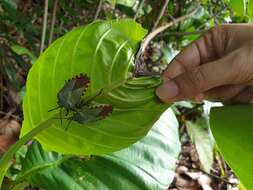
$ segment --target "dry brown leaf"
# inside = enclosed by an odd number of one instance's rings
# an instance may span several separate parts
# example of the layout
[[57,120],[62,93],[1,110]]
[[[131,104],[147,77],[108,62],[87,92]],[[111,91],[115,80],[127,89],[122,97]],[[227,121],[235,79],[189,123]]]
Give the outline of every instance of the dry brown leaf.
[[7,118],[1,118],[0,121],[0,135],[5,135],[10,136],[16,138],[19,136],[20,128],[21,128],[20,124],[16,120]]
[[0,135],[0,154],[2,154],[6,152],[10,146],[16,142],[17,140],[18,139],[12,136],[4,135]]

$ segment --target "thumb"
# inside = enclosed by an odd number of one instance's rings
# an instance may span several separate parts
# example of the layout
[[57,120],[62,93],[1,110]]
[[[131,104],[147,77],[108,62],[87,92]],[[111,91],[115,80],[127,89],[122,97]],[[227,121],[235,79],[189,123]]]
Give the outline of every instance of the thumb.
[[165,102],[172,102],[187,99],[191,99],[197,95],[215,87],[221,86],[226,84],[237,83],[234,80],[237,74],[238,68],[235,68],[235,66],[238,67],[238,54],[233,55],[229,55],[224,57],[216,61],[207,63],[188,70],[185,72],[168,81],[164,82],[161,86],[157,88],[156,93],[161,100]]

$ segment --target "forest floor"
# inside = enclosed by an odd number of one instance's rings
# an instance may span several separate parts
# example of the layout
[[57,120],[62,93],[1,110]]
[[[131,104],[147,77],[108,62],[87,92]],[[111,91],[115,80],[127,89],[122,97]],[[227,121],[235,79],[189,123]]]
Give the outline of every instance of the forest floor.
[[207,173],[201,169],[200,160],[199,162],[198,154],[195,147],[191,141],[187,133],[185,125],[181,125],[180,130],[180,136],[186,136],[186,138],[182,144],[182,149],[177,163],[176,174],[173,182],[167,190],[239,190],[238,185],[239,182],[229,167],[224,160],[220,155],[216,155],[214,161],[213,166],[210,173]]

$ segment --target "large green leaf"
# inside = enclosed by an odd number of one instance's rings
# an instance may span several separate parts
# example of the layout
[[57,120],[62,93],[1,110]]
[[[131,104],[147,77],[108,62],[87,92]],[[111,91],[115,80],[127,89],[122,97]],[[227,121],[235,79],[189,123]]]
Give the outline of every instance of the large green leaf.
[[233,11],[236,17],[237,16],[245,16],[246,8],[246,0],[230,0],[230,6]]
[[174,178],[174,172],[177,158],[180,151],[180,144],[178,130],[178,122],[171,109],[164,113],[151,130],[146,137],[128,148],[112,154],[92,157],[88,159],[72,158],[66,159],[66,157],[50,152],[45,152],[38,143],[33,143],[23,161],[23,169],[19,178],[26,178],[34,185],[42,187],[47,190],[53,190],[57,189],[66,190],[70,190],[74,189],[79,190],[87,189],[92,190],[109,190],[116,189],[139,190],[163,190],[167,188]]
[[[50,46],[38,59],[29,72],[27,83],[27,89],[23,104],[24,118],[21,134],[23,136],[31,130],[47,120],[54,118],[55,121],[50,128],[38,135],[37,138],[44,148],[58,152],[70,154],[100,154],[112,152],[124,148],[137,141],[147,133],[154,123],[168,106],[161,103],[157,100],[154,92],[155,88],[160,82],[159,78],[144,77],[136,78],[132,77],[133,65],[134,56],[137,50],[138,44],[147,32],[138,24],[131,20],[114,20],[112,21],[100,21],[92,23],[86,26],[77,28],[59,39]],[[66,119],[62,126],[59,119],[55,119],[55,114],[59,113],[59,109],[49,113],[50,109],[57,107],[57,94],[67,80],[81,73],[86,74],[91,78],[91,83],[83,99],[95,98],[96,103],[104,103],[113,105],[113,112],[111,116],[99,121],[83,125],[76,122],[72,122],[68,130],[63,130],[67,124]]]
[[194,122],[190,121],[186,121],[186,123],[187,131],[190,137],[196,148],[199,158],[203,170],[209,173],[212,167],[213,163],[213,155],[214,143],[215,145],[209,126],[209,120],[207,117],[203,116],[204,117],[199,118]]
[[249,17],[252,23],[253,19],[253,0],[248,0],[247,9],[247,14]]
[[253,155],[253,121],[252,116],[253,110],[253,106],[226,106],[224,107],[219,107],[211,109],[211,115],[210,119],[212,132],[219,147],[226,160],[238,176],[247,189],[249,190],[253,189],[253,167],[252,163]]

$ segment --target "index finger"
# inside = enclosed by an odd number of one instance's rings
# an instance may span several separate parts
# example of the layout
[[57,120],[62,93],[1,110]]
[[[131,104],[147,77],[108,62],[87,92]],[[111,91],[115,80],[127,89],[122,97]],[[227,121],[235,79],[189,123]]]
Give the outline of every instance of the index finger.
[[197,40],[193,42],[189,45],[181,52],[175,57],[164,72],[162,76],[163,80],[169,80],[184,72],[193,68],[199,65],[216,60],[217,59],[221,56],[224,49],[224,32],[218,27],[211,29],[205,33]]

